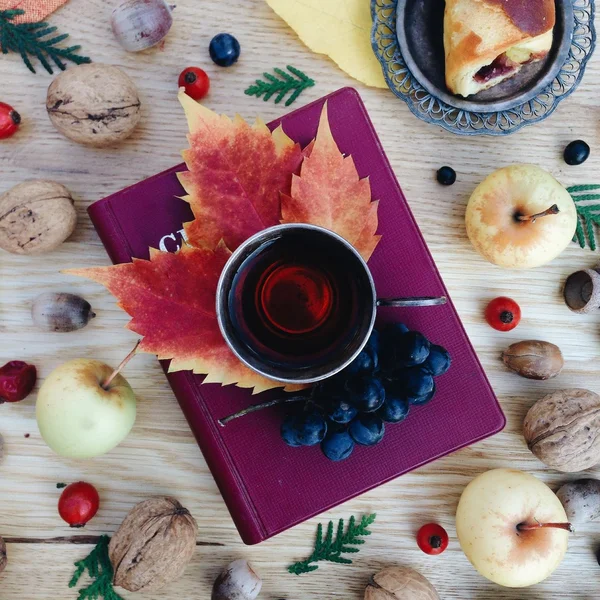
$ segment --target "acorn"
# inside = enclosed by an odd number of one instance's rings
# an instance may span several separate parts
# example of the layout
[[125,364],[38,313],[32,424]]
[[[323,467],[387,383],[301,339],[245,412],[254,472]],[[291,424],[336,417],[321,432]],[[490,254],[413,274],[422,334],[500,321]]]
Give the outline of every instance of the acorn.
[[588,478],[569,482],[563,485],[556,493],[564,508],[567,515],[568,521],[575,525],[581,525],[591,521],[596,521],[600,520],[600,480]]
[[561,371],[564,365],[563,355],[557,346],[548,342],[536,340],[526,340],[510,345],[502,354],[502,360],[507,367],[521,376],[525,378],[539,380],[546,380],[557,376]]
[[398,566],[386,567],[372,577],[365,591],[364,600],[440,600],[438,593],[430,582],[417,571],[408,567]]
[[254,600],[259,595],[262,585],[262,581],[258,575],[254,572],[250,565],[246,560],[241,559],[230,563],[226,569],[221,573],[215,581],[212,592],[211,600]]
[[95,315],[89,302],[74,294],[48,292],[40,295],[34,300],[31,313],[34,324],[42,330],[50,332],[71,332],[85,327]]

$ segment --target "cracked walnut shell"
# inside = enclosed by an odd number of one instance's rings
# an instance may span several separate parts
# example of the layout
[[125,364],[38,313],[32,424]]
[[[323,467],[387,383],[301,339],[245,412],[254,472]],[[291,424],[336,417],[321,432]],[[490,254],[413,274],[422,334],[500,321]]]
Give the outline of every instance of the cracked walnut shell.
[[543,397],[532,406],[525,417],[523,431],[528,447],[536,457],[548,466],[562,472],[572,473],[582,471],[592,467],[600,461],[600,395],[584,389],[564,389]]
[[0,195],[0,248],[15,254],[39,254],[54,250],[68,238],[75,229],[77,217],[73,199],[68,189],[59,183],[43,180],[22,182]]
[[75,142],[89,146],[100,147],[114,145],[124,140],[132,134],[141,116],[140,101],[137,89],[131,79],[121,70],[115,66],[96,63],[75,66],[57,76],[48,88],[46,107],[50,120],[58,131]]
[[193,556],[196,546],[197,524],[189,512],[173,497],[154,497],[138,504],[130,511],[109,543],[109,557],[114,570],[114,584],[132,592],[152,590],[157,590],[181,576]]

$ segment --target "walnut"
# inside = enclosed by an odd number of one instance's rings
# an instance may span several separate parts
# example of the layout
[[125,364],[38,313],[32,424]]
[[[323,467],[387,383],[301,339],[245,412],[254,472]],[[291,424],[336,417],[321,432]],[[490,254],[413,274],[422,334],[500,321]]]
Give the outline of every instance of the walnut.
[[16,254],[39,254],[53,250],[65,241],[74,231],[77,219],[73,198],[67,188],[57,182],[42,180],[35,180],[18,184],[0,196],[0,248]]
[[137,504],[129,513],[111,540],[109,546],[109,556],[114,569],[114,584],[132,592],[158,589],[180,577],[193,556],[196,546],[197,523],[188,511],[173,497],[155,497]]
[[586,389],[565,389],[545,396],[533,405],[524,419],[524,436],[530,450],[546,465],[562,472],[578,472],[589,468],[600,462],[600,396]]
[[431,583],[416,570],[406,567],[388,567],[373,576],[365,591],[364,600],[439,600],[439,595]]
[[140,101],[137,89],[129,77],[116,66],[93,63],[72,67],[55,78],[48,90],[46,106],[51,121],[58,131],[75,142],[89,146],[102,147],[113,145],[124,140],[132,134],[141,116]]

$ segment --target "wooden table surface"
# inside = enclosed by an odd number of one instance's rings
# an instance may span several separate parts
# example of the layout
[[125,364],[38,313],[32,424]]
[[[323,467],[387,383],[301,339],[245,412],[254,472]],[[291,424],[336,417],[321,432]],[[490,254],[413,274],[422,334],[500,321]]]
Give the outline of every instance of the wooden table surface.
[[[548,120],[505,138],[462,138],[417,120],[390,91],[370,89],[350,79],[325,57],[311,53],[262,0],[178,0],[173,27],[164,49],[129,55],[118,46],[107,23],[113,0],[72,0],[51,19],[96,61],[119,65],[138,83],[143,100],[143,119],[134,136],[117,149],[97,150],[75,145],[58,134],[48,120],[44,106],[49,74],[30,75],[17,55],[0,58],[0,99],[21,111],[25,123],[17,136],[0,144],[0,192],[28,178],[50,178],[65,184],[74,194],[80,221],[74,236],[57,251],[37,258],[0,253],[0,362],[24,358],[38,367],[39,383],[60,363],[78,357],[94,357],[115,366],[133,345],[136,335],[122,328],[129,319],[103,287],[59,273],[62,269],[110,262],[85,212],[90,203],[177,163],[185,145],[186,123],[176,97],[178,73],[189,64],[204,66],[211,77],[210,109],[253,119],[257,114],[267,121],[284,113],[286,107],[244,96],[243,89],[266,69],[292,64],[316,79],[317,85],[303,94],[296,107],[344,86],[355,85],[362,96],[398,178],[507,417],[504,432],[400,478],[253,548],[242,545],[214,482],[155,357],[141,354],[127,367],[126,374],[138,397],[138,418],[131,434],[117,449],[102,457],[86,461],[67,460],[54,455],[40,438],[35,419],[35,393],[19,404],[0,406],[0,433],[5,437],[5,456],[0,465],[0,534],[8,539],[9,566],[0,577],[0,600],[75,599],[76,592],[67,588],[74,562],[88,553],[92,546],[75,543],[77,537],[57,515],[58,481],[92,481],[101,493],[101,510],[85,530],[86,535],[111,534],[134,503],[154,494],[173,494],[189,508],[199,524],[199,544],[193,561],[181,579],[158,593],[139,596],[148,600],[207,599],[214,576],[231,560],[242,557],[251,559],[265,582],[261,599],[360,599],[370,574],[393,562],[416,567],[435,584],[442,598],[536,600],[564,597],[580,600],[600,597],[600,570],[592,552],[600,541],[600,523],[590,524],[572,536],[567,557],[549,581],[525,590],[508,590],[487,582],[475,572],[458,546],[453,517],[461,490],[475,475],[494,467],[517,467],[537,475],[552,486],[573,478],[545,468],[529,453],[521,434],[522,419],[530,406],[544,394],[565,387],[585,387],[600,393],[600,316],[575,316],[564,305],[560,289],[568,273],[595,265],[598,255],[573,245],[549,266],[526,272],[506,271],[489,265],[474,252],[466,237],[463,219],[467,199],[478,182],[493,169],[512,163],[533,162],[549,170],[565,185],[600,182],[599,55],[592,58],[582,85]],[[379,514],[371,535],[352,566],[324,564],[317,572],[298,577],[286,573],[286,565],[311,553],[316,523],[369,511]],[[40,291],[72,291],[88,298],[99,315],[86,330],[68,334],[41,333],[31,324],[30,302]],[[502,367],[498,353],[510,343],[532,337],[560,344],[567,363],[559,378],[545,383],[523,380]],[[492,298],[507,293],[521,304],[525,319],[516,331],[506,334],[494,332],[482,319],[483,306]],[[240,39],[243,57],[235,68],[221,69],[212,64],[207,53],[208,41],[219,31],[230,31]],[[449,530],[451,545],[441,557],[427,557],[417,548],[413,537],[420,524],[436,520]],[[565,144],[582,137],[593,147],[591,157],[583,166],[568,167],[561,158]],[[435,183],[435,169],[446,163],[459,173],[456,185],[446,188]],[[598,468],[585,475],[600,475]]]

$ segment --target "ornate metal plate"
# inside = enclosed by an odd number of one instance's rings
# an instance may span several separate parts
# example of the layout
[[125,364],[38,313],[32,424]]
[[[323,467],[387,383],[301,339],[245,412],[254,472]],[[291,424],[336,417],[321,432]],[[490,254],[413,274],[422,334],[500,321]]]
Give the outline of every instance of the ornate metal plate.
[[[547,118],[556,108],[559,102],[575,90],[584,74],[585,66],[595,47],[594,0],[557,0],[557,24],[555,30],[555,43],[547,60],[524,68],[520,74],[495,88],[466,99],[451,95],[445,88],[443,82],[443,48],[441,44],[440,0],[371,0],[373,21],[372,46],[381,63],[384,76],[391,90],[406,102],[411,111],[421,119],[461,135],[506,135]],[[424,37],[420,43],[420,53],[416,45],[419,28]],[[412,27],[402,27],[397,34],[397,21],[401,24],[408,22]],[[437,46],[432,32],[439,28]],[[405,49],[406,59],[400,49]]]

